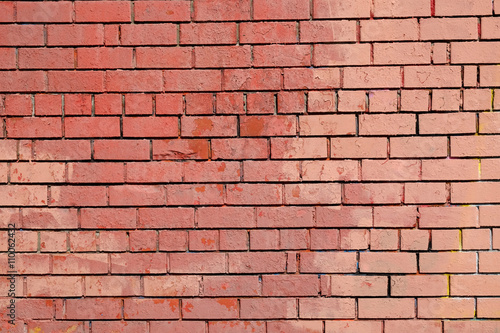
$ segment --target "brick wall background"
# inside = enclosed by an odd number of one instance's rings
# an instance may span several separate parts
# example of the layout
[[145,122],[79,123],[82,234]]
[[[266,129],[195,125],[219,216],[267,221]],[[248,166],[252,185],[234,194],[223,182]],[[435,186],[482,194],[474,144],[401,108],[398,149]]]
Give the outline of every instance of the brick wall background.
[[[176,0],[168,1],[86,1],[0,2],[0,275],[1,332],[147,332],[153,333],[286,332],[500,332],[500,214],[500,66],[500,0]],[[15,327],[8,323],[7,230],[9,222],[16,224],[17,315]]]

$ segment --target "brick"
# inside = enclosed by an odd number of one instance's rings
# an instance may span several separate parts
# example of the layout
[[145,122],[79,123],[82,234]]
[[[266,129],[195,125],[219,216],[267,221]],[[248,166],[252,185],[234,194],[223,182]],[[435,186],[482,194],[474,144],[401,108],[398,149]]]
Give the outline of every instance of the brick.
[[123,136],[126,137],[142,138],[151,137],[176,137],[178,134],[178,119],[173,117],[124,117],[122,125],[123,129]]
[[[250,67],[251,61],[251,51],[250,46],[198,46],[194,48],[194,67],[199,68],[214,68],[237,67]],[[257,57],[254,50],[254,57]]]
[[406,276],[391,276],[391,296],[444,296],[448,295],[448,280],[446,276],[436,275],[410,275]]
[[220,230],[219,233],[220,250],[248,250],[248,234],[246,230]]
[[448,152],[448,142],[446,137],[390,137],[390,156],[397,158],[406,158],[429,157],[446,157]]
[[190,21],[191,15],[191,11],[190,4],[185,1],[171,1],[167,2],[153,1],[142,1],[134,4],[134,21],[161,22]]
[[[208,45],[219,44],[236,44],[237,39],[236,34],[236,23],[192,23],[190,24],[180,24],[180,44]],[[249,23],[241,23],[241,29],[243,29],[243,25]]]
[[245,114],[244,105],[244,95],[240,93],[218,93],[216,96],[216,114]]
[[340,204],[341,200],[341,188],[339,184],[286,184],[284,192],[286,204],[292,205],[313,204]]
[[226,271],[225,264],[226,266],[226,255],[223,253],[171,253],[169,259],[170,273],[177,273],[197,274],[206,273],[225,273]]
[[[133,68],[132,57],[133,52],[131,48],[117,48],[103,47],[101,48],[77,48],[77,60],[78,68],[93,69],[97,69],[108,68],[112,69],[119,68]],[[69,68],[73,67],[72,56],[70,60]]]
[[2,25],[0,28],[0,45],[5,46],[39,46],[44,45],[43,25],[34,25],[26,24],[24,25]]
[[399,227],[415,227],[417,214],[416,207],[407,206],[405,207],[375,207],[374,212],[374,226],[379,227],[386,227],[390,228]]
[[269,3],[264,0],[256,0],[253,4],[253,19],[258,20],[282,20],[291,19],[295,20],[300,19],[309,19],[310,14],[309,11],[310,7],[308,1],[298,0],[293,0],[292,2],[281,0],[273,3]]
[[450,292],[452,296],[496,296],[500,295],[500,291],[498,287],[498,276],[494,275],[454,275],[450,277]]
[[332,296],[387,296],[387,292],[388,278],[384,276],[360,276],[338,275],[331,276],[330,292]]
[[5,96],[4,105],[5,111],[5,115],[20,116],[31,116],[33,113],[33,99],[30,95],[10,94]]
[[419,115],[419,133],[424,134],[470,134],[476,132],[476,116],[472,113],[467,113],[453,113],[431,114],[423,114]]
[[354,115],[305,115],[299,117],[300,129],[300,134],[306,136],[331,135],[354,135],[356,132],[356,120]]
[[482,133],[488,133],[495,134],[500,133],[500,119],[497,114],[493,113],[479,113],[479,132]]
[[278,113],[304,113],[306,109],[305,93],[301,92],[279,92],[277,96],[277,107]]
[[497,147],[496,143],[500,137],[496,136],[462,136],[458,137],[451,137],[451,157],[462,157],[464,156],[479,157],[498,156]]
[[374,17],[387,17],[391,18],[396,17],[411,17],[420,16],[422,17],[431,16],[431,6],[428,0],[420,0],[410,3],[400,0],[395,1],[379,0],[374,1]]
[[32,185],[28,186],[24,185],[4,185],[0,191],[3,198],[2,206],[41,206],[46,205],[46,195],[47,187],[39,185]]
[[60,118],[46,118],[25,117],[21,118],[7,118],[6,123],[7,137],[12,138],[57,138],[62,136],[62,126]]
[[242,22],[240,25],[240,43],[245,44],[261,44],[278,43],[282,44],[287,43],[296,43],[298,39],[296,28],[296,24],[292,22]]
[[313,214],[313,209],[306,207],[259,207],[256,212],[257,218],[257,227],[262,228],[267,228],[271,227],[278,228],[311,227],[314,225]]
[[335,111],[336,105],[336,96],[334,92],[328,91],[308,91],[308,102],[307,109],[308,113],[314,113],[318,112],[322,113]]
[[472,252],[442,252],[438,253],[419,253],[419,268],[421,273],[475,273],[477,269],[476,266],[476,253]]
[[247,332],[252,331],[250,332],[264,333],[266,329],[265,326],[266,325],[264,321],[209,321],[208,326],[211,332],[220,333],[227,332],[228,330],[236,332]]
[[357,137],[355,138],[331,138],[331,157],[336,159],[347,158],[387,158],[387,140],[384,138],[375,138]]
[[383,323],[380,321],[358,320],[357,321],[349,320],[337,320],[333,321],[325,321],[325,333],[336,333],[343,332],[347,333],[362,332],[373,332],[373,333],[377,332],[382,331],[382,327]]
[[74,68],[74,52],[72,49],[62,48],[52,48],[48,49],[42,48],[20,48],[18,54],[19,68],[24,69],[70,69]]
[[250,20],[251,4],[249,0],[241,0],[238,4],[238,6],[234,6],[234,3],[228,0],[217,1],[209,0],[199,0],[194,5],[194,21],[245,21]]
[[94,159],[99,160],[149,160],[150,156],[150,140],[125,140],[121,141],[113,140],[94,140]]
[[102,208],[100,209],[84,208],[80,212],[81,227],[84,229],[132,229],[136,228],[136,209],[128,208]]
[[462,234],[463,244],[463,250],[487,250],[491,248],[490,240],[491,238],[491,234],[490,230],[486,229],[465,229]]
[[430,235],[429,231],[423,230],[413,229],[411,230],[401,230],[401,240],[400,238],[401,246],[400,244],[401,250],[410,251],[423,251],[428,250],[429,244],[429,239]]
[[358,301],[358,314],[359,318],[394,318],[392,319],[401,318],[415,318],[415,302],[413,298],[360,298]]
[[186,114],[190,115],[193,114],[214,114],[214,98],[213,94],[207,93],[199,93],[197,94],[188,94],[185,96],[186,110]]
[[236,126],[237,120],[235,116],[224,116],[202,117],[190,116],[192,117],[185,117],[181,118],[181,135],[185,137],[227,137],[236,136],[237,132]]
[[[447,159],[443,160],[422,160],[422,179],[427,180],[476,180],[480,178],[479,168],[479,164],[477,160],[453,159]],[[447,177],[442,174],[443,171],[447,172]]]
[[339,230],[335,229],[310,229],[311,245],[311,250],[317,250],[338,249],[340,248],[339,235]]
[[165,79],[164,90],[167,91],[220,91],[222,82],[221,73],[219,70],[196,70],[168,70],[164,72]]
[[417,270],[417,266],[416,255],[411,253],[397,253],[369,252],[360,253],[360,272],[377,273],[415,273]]
[[43,232],[43,230],[40,234],[40,252],[65,252],[68,246],[67,241],[67,233],[63,232]]
[[[482,318],[498,318],[498,314],[496,310],[498,306],[499,302],[499,298],[478,298],[477,301],[477,317]],[[470,317],[470,314],[468,314],[468,317]]]
[[[498,28],[500,25],[500,20],[496,17],[485,17],[481,18],[481,39],[494,39],[498,38],[499,35]],[[496,11],[495,9],[495,14],[498,14],[500,12],[500,8],[499,7],[498,9],[498,4],[495,4],[497,7]]]
[[299,162],[287,161],[243,161],[243,167],[244,173],[243,180],[247,182],[264,181],[277,181],[282,182],[299,181],[300,177]]
[[154,182],[162,183],[163,182],[181,182],[182,178],[182,164],[176,162],[164,161],[158,162],[135,162],[127,163],[127,173],[126,180],[131,183]]
[[430,18],[421,20],[421,40],[474,40],[478,38],[477,20],[474,18]]
[[264,139],[231,138],[233,139],[211,139],[212,157],[215,160],[219,159],[228,160],[263,159],[266,159],[269,155],[268,141]]
[[276,159],[294,159],[317,158],[326,158],[328,154],[327,149],[327,141],[323,138],[271,138],[271,158]]
[[457,66],[434,66],[430,67],[424,66],[405,66],[404,71],[405,71],[404,82],[405,87],[410,88],[416,88],[433,87],[437,88],[456,87],[461,87],[461,69]]
[[282,188],[280,185],[270,184],[239,184],[235,185],[227,185],[227,204],[234,205],[246,205],[269,204],[282,204]]
[[346,3],[342,1],[338,0],[313,0],[313,18],[366,18],[370,17],[370,2],[366,0],[360,0],[350,3]]
[[455,204],[456,203],[483,203],[497,203],[498,199],[493,194],[500,189],[498,187],[499,184],[495,182],[481,182],[479,183],[458,183],[452,184],[451,193],[451,202]]
[[164,205],[166,200],[164,187],[159,185],[120,185],[109,187],[109,204],[112,206],[132,206],[130,205],[145,206],[149,205],[153,206]]
[[295,230],[289,229],[280,230],[280,249],[308,249],[310,243],[309,238],[309,234],[308,230],[304,229]]
[[369,112],[396,112],[398,109],[398,95],[396,91],[388,90],[377,90],[368,92],[369,102]]
[[14,183],[59,183],[65,181],[65,167],[64,163],[40,163],[35,162],[31,163],[16,163],[11,165],[11,181]]
[[420,298],[417,303],[418,311],[418,318],[470,318],[474,317],[475,311],[475,302],[473,298]]
[[406,204],[438,203],[445,203],[448,196],[448,192],[445,183],[406,183],[405,186],[404,200]]
[[[49,263],[50,259],[48,254],[27,254],[17,254],[16,257],[15,268],[19,274],[49,274],[50,268]],[[8,269],[7,263],[2,267],[2,275],[12,274],[8,273],[10,266]],[[6,263],[11,256],[8,256],[7,253],[2,253],[2,260]]]
[[492,103],[493,101],[492,97],[493,91],[489,89],[468,89],[464,91],[464,110],[472,110],[491,111],[493,107]]
[[295,136],[297,132],[297,122],[296,117],[285,115],[272,115],[268,116],[240,116],[240,136]]
[[90,253],[88,254],[64,254],[58,255],[54,254],[52,257],[53,262],[53,266],[52,270],[53,274],[104,274],[108,273],[108,255],[100,253]]
[[364,91],[338,91],[338,112],[352,112],[367,111],[366,94]]
[[83,280],[82,277],[72,276],[41,276],[39,277],[31,276],[27,278],[27,297],[75,297],[82,296],[82,284]]
[[[471,63],[475,64],[482,63],[497,63],[498,59],[497,55],[500,50],[500,43],[494,42],[454,42],[450,44],[452,48],[451,55],[451,63]],[[469,55],[472,50],[479,52],[480,56],[472,57]]]
[[372,227],[373,223],[373,218],[372,209],[368,207],[337,206],[331,207],[322,206],[324,207],[317,207],[316,211],[317,227]]
[[239,274],[244,273],[281,273],[285,271],[286,261],[286,257],[284,253],[274,252],[251,252],[247,253],[228,253],[229,273],[235,273]]
[[395,181],[408,180],[419,180],[421,177],[421,163],[417,160],[392,160],[388,161],[374,160],[362,160],[362,179],[370,181],[389,180]]
[[250,238],[250,250],[278,250],[280,246],[279,245],[280,238],[279,235],[280,234],[278,230],[250,230],[249,234]]
[[67,168],[67,177],[69,183],[120,183],[124,181],[124,167],[123,163],[112,163],[108,162],[98,163],[82,163],[68,163]]
[[352,42],[356,41],[356,25],[354,20],[342,20],[340,21],[300,21],[300,42],[310,43],[313,42]]
[[188,235],[186,231],[176,231],[164,230],[159,232],[159,251],[187,251],[188,245]]
[[[72,208],[68,209],[33,208],[25,208],[22,212],[23,221],[22,222],[23,227],[27,229],[74,229],[78,227],[78,223],[77,210]],[[24,193],[19,190],[20,195]]]
[[127,71],[118,71],[106,71],[106,90],[110,92],[117,92],[124,91],[137,92],[154,91],[158,92],[163,90],[163,81],[162,72],[159,70]]
[[64,319],[114,319],[121,318],[122,308],[122,302],[120,299],[100,298],[81,298],[79,299],[72,299],[66,300],[66,309]]
[[429,111],[430,96],[429,91],[423,90],[401,90],[401,111]]
[[374,57],[373,64],[389,65],[402,64],[400,65],[415,64],[430,64],[431,60],[431,45],[428,43],[376,43],[374,46]]
[[96,251],[96,246],[97,242],[96,237],[96,233],[92,231],[76,231],[69,233],[69,242],[70,250],[74,252],[89,252]]
[[340,70],[337,68],[286,68],[284,71],[284,89],[325,89],[340,88]]
[[370,46],[367,44],[339,44],[333,45],[319,44],[314,47],[313,60],[314,65],[319,66],[336,66],[345,65],[349,66],[362,65],[370,65]]
[[155,230],[137,230],[129,233],[130,245],[130,250],[134,252],[142,252],[155,251],[157,242],[157,235]]
[[170,297],[193,296],[199,295],[200,285],[200,277],[191,275],[179,275],[157,276],[153,276],[149,275],[144,277],[144,296],[165,296]]
[[479,207],[479,225],[482,227],[498,227],[498,221],[496,218],[500,208],[496,206],[484,205],[480,206]]
[[[153,160],[179,160],[190,159],[199,160],[208,159],[208,140],[198,139],[191,139],[187,140],[181,139],[174,139],[170,140],[153,140]],[[150,177],[150,174],[145,176]],[[216,141],[214,140],[212,144]]]
[[119,254],[111,253],[111,273],[114,274],[146,274],[144,273],[150,274],[167,273],[167,259],[165,253],[125,253]]
[[127,233],[124,231],[99,231],[99,247],[101,251],[106,252],[122,252],[127,250],[129,246],[128,245],[129,241]]
[[398,230],[375,229],[370,231],[370,249],[375,250],[397,250],[399,247],[399,234]]
[[136,321],[96,321],[92,323],[93,330],[102,331],[108,329],[115,330],[120,332],[129,333],[146,330],[147,329],[146,322]]
[[253,47],[253,66],[266,67],[285,66],[289,67],[302,66],[310,66],[311,50],[309,46],[303,45],[270,45],[258,46],[259,45]]
[[62,101],[61,96],[57,95],[53,95],[37,94],[35,97],[35,115],[62,115]]
[[498,86],[498,74],[499,70],[496,66],[486,65],[484,66],[480,66],[479,72],[480,76],[479,80],[480,86]]
[[48,74],[48,91],[53,92],[101,92],[104,88],[104,73],[96,71],[50,71]]
[[84,25],[47,25],[47,46],[79,46],[104,45],[104,29],[102,24],[88,24]]
[[418,28],[419,30],[417,19],[413,18],[409,19],[397,19],[385,20],[387,19],[378,20],[362,21],[360,26],[361,30],[361,41],[414,41],[418,39]]
[[167,185],[167,204],[176,206],[179,205],[220,205],[224,203],[224,189],[223,185],[207,184],[205,185]]
[[178,115],[184,113],[184,103],[182,94],[159,94],[155,96],[156,105],[156,115]]
[[17,15],[17,22],[48,22],[52,23],[59,22],[63,23],[66,22],[72,22],[73,6],[69,3],[60,3],[56,2],[54,3],[20,2],[17,7],[18,14]]
[[472,3],[468,1],[464,0],[457,1],[443,0],[437,0],[435,6],[435,15],[440,16],[456,16],[479,15],[491,15],[492,7],[489,1],[482,0]]
[[364,229],[340,229],[340,248],[348,250],[354,250],[369,249],[369,231]]
[[138,68],[192,68],[192,47],[140,47],[136,49],[136,60]]
[[189,251],[216,251],[218,246],[218,231],[214,230],[190,230],[189,233]]
[[248,298],[240,300],[240,318],[245,319],[273,319],[296,318],[297,314],[297,303],[295,299],[289,298],[266,298],[264,299]]
[[124,319],[178,319],[180,314],[179,300],[175,299],[134,299],[129,298],[124,300]]
[[402,201],[403,191],[402,185],[395,183],[389,184],[364,183],[366,184],[346,184],[344,188],[344,203],[353,204],[371,204],[376,203],[380,204],[399,203]]
[[459,230],[451,229],[453,230],[432,230],[432,250],[460,250],[461,246],[461,236]]
[[420,215],[419,224],[420,228],[451,228],[474,227],[478,227],[478,214],[477,207],[470,206],[468,207],[420,207],[419,210]]
[[256,296],[260,294],[260,284],[258,276],[205,276],[203,282],[203,287],[204,295],[209,296]]
[[476,87],[478,84],[477,72],[478,72],[477,66],[464,66],[464,77],[463,79],[465,88],[466,87]]
[[14,2],[5,2],[1,4],[0,5],[1,11],[2,13],[0,17],[0,22],[14,22]]
[[177,37],[177,29],[175,24],[169,23],[147,24],[124,25],[121,25],[121,41],[122,45],[175,45]]
[[262,291],[264,296],[317,296],[319,292],[319,279],[315,275],[291,276],[286,277],[265,275],[262,278]]
[[446,321],[444,325],[446,332],[456,333],[461,331],[482,330],[493,330],[498,329],[498,322],[492,320],[488,321],[486,320],[476,321],[467,321]]
[[131,22],[131,6],[128,2],[117,3],[110,1],[102,1],[95,3],[81,2],[75,4],[75,22]]
[[355,89],[360,88],[399,88],[402,84],[400,68],[394,67],[348,67],[344,69],[344,88],[351,88]]
[[229,69],[224,71],[224,75],[222,83],[224,90],[277,90],[281,89],[282,85],[281,71],[275,68],[261,69],[255,69]]
[[[299,317],[308,319],[315,318],[325,318],[329,319],[344,318],[355,318],[355,303],[353,298],[318,298],[314,299],[310,298],[308,299],[299,299]],[[335,311],[330,310],[335,308]]]
[[357,261],[355,252],[302,252],[300,255],[300,273],[354,273],[356,270]]
[[150,333],[159,333],[171,330],[175,332],[190,333],[204,333],[206,324],[202,321],[151,321],[150,328]]

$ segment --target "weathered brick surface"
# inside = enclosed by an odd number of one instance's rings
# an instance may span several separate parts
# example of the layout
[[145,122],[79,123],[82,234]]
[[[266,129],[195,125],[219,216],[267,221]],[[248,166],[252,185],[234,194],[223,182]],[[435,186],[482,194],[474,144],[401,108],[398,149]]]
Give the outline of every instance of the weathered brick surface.
[[[230,0],[0,1],[0,306],[0,332],[162,332],[216,333],[229,332],[315,332],[499,332],[500,252],[500,0]],[[7,322],[9,225],[16,225],[16,326]]]

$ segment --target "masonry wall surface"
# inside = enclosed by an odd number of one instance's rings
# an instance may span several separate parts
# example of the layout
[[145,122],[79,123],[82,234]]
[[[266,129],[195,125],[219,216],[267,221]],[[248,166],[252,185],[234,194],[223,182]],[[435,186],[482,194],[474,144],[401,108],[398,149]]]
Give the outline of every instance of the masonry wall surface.
[[[126,332],[252,333],[337,332],[500,332],[500,30],[500,0],[175,0],[167,1],[0,1],[0,332]],[[11,289],[15,289],[15,321],[10,317]],[[14,266],[8,266],[9,251],[16,253]]]

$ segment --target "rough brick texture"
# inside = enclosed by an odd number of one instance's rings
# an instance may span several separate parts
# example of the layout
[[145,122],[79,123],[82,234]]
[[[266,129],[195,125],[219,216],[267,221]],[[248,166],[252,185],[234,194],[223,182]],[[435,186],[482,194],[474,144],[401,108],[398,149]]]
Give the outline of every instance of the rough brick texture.
[[[342,332],[500,332],[500,0],[227,0],[93,1],[0,1],[0,332],[168,333],[299,332],[325,333]],[[16,319],[8,324],[9,225],[15,225]]]

